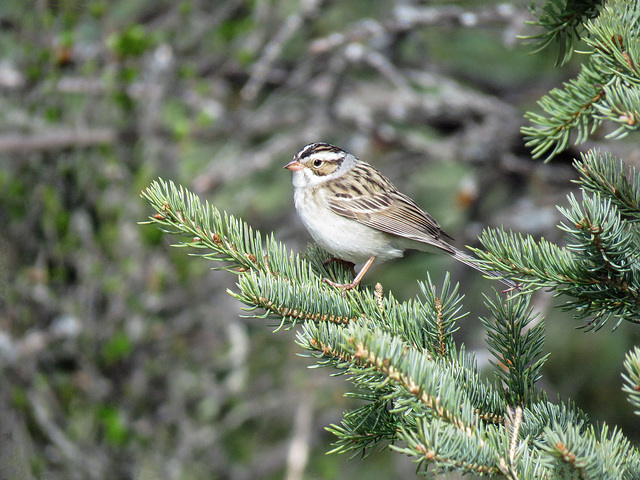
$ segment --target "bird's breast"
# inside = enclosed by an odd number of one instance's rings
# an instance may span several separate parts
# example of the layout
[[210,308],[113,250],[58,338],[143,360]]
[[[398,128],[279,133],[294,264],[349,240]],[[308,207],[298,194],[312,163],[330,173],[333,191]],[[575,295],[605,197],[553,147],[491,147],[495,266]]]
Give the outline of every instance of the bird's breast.
[[366,262],[370,257],[375,256],[382,261],[403,256],[403,250],[396,247],[393,236],[364,225],[356,221],[339,215],[333,212],[319,189],[315,188],[296,188],[294,195],[295,206],[301,220],[317,244],[322,248],[338,258],[358,264]]

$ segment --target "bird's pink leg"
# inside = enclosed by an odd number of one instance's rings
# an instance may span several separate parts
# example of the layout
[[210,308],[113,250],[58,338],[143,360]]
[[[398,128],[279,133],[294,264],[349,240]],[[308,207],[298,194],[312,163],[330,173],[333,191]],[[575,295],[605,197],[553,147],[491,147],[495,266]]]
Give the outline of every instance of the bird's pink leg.
[[358,286],[362,278],[373,262],[376,257],[374,256],[370,257],[356,276],[352,283],[344,284],[336,283],[324,277],[322,281],[331,285],[344,291],[352,289]]

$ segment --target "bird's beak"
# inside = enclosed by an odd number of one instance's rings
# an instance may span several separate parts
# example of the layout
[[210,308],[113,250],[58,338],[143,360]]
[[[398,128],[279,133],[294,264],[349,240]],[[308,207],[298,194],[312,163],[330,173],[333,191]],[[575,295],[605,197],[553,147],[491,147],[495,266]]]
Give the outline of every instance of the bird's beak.
[[295,159],[285,165],[284,168],[293,171],[298,171],[304,168],[302,164],[298,161]]

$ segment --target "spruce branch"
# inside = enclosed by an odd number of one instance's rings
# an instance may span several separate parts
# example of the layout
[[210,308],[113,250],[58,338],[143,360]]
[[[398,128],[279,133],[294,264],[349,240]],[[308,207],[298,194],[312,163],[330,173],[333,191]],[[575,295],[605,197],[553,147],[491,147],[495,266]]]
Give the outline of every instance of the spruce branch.
[[633,350],[627,353],[624,362],[624,368],[627,373],[622,373],[624,384],[622,390],[628,394],[628,401],[634,406],[636,415],[640,415],[640,348],[636,346]]
[[545,30],[535,35],[521,37],[534,43],[534,53],[539,52],[553,44],[557,45],[558,51],[556,65],[561,65],[567,62],[571,57],[575,46],[581,38],[585,30],[584,23],[598,14],[603,0],[570,1],[564,0],[547,0],[541,8],[532,1],[528,9],[539,20],[527,23]]
[[595,116],[596,109],[595,104],[604,98],[605,92],[601,85],[607,81],[593,65],[585,64],[576,79],[564,83],[562,89],[558,88],[551,90],[548,94],[538,101],[539,106],[543,109],[546,115],[531,112],[527,112],[525,116],[532,124],[521,129],[527,141],[526,146],[532,147],[532,154],[535,159],[547,153],[547,160],[551,158],[568,147],[572,132],[577,131],[576,144],[584,142],[589,135],[593,133],[602,121]]
[[[485,297],[485,302],[495,319],[483,320],[496,367],[504,389],[485,380],[473,357],[452,339],[460,319],[464,317],[457,285],[452,287],[448,275],[439,290],[429,280],[420,284],[421,295],[402,303],[381,288],[353,290],[344,295],[319,280],[325,275],[348,275],[340,266],[324,267],[325,253],[313,246],[303,255],[295,255],[270,236],[264,238],[244,222],[199,201],[195,195],[160,179],[141,194],[157,211],[149,220],[170,233],[184,236],[175,246],[193,248],[198,256],[222,263],[220,267],[238,275],[237,291],[229,292],[243,303],[255,318],[275,318],[282,327],[300,324],[296,340],[321,367],[326,366],[347,377],[355,389],[347,395],[358,399],[364,404],[346,413],[340,424],[328,428],[336,437],[334,451],[366,455],[382,444],[412,456],[425,475],[448,470],[514,479],[527,478],[553,478],[557,471],[590,478],[609,478],[595,473],[595,465],[622,462],[611,468],[624,479],[640,472],[640,455],[618,431],[610,435],[605,425],[598,430],[587,426],[586,416],[570,402],[550,402],[545,394],[534,389],[543,363],[542,342],[544,331],[541,323],[535,324],[526,292],[505,299]],[[522,241],[541,258],[563,257],[550,277],[565,280],[590,272],[615,278],[608,268],[585,268],[588,262],[579,257],[588,247],[578,243],[580,229],[576,230],[575,250],[549,245],[546,250],[527,238]],[[621,230],[608,236],[599,231],[590,254],[606,259],[614,270],[623,268],[620,249],[629,245],[620,242]],[[613,201],[592,207],[576,203],[569,215],[589,209],[591,221],[617,221],[615,215],[605,212],[614,206]],[[633,389],[640,376],[640,349],[628,358],[626,388]],[[506,247],[502,261],[514,267],[528,259],[526,255],[514,263]],[[545,270],[533,261],[527,275]],[[561,269],[573,261],[574,273]]]
[[[207,251],[203,253],[190,253],[208,260],[225,263],[220,268],[239,275],[240,292],[231,294],[247,305],[249,312],[261,308],[265,313],[261,316],[281,319],[282,324],[291,326],[302,320],[324,321],[347,323],[360,316],[358,305],[364,296],[371,297],[366,293],[355,291],[346,297],[321,281],[322,275],[334,273],[342,267],[334,267],[330,270],[318,271],[322,264],[319,249],[307,252],[308,260],[288,251],[271,235],[265,239],[244,222],[229,215],[221,213],[207,202],[203,205],[196,195],[159,178],[141,194],[157,212],[147,223],[156,223],[167,233],[188,237],[173,246]],[[299,294],[304,291],[313,292],[305,296]],[[346,276],[343,268],[339,275]]]
[[527,287],[527,291],[551,286],[558,287],[566,283],[590,282],[584,280],[581,267],[578,260],[574,254],[548,241],[543,238],[537,241],[531,236],[505,231],[501,228],[485,230],[480,237],[480,241],[487,251],[475,250],[476,255],[489,264],[497,266],[503,271],[507,272],[522,285]]
[[[143,224],[156,223],[166,233],[192,237],[173,246],[209,250],[199,255],[211,261],[227,262],[222,268],[231,272],[242,273],[252,269],[271,272],[277,275],[283,270],[288,274],[307,273],[303,271],[293,272],[290,267],[296,268],[294,262],[290,262],[282,246],[277,243],[273,237],[266,239],[267,247],[263,249],[263,241],[260,234],[252,230],[246,223],[226,214],[222,214],[207,202],[203,205],[195,194],[187,191],[171,182],[166,182],[159,178],[140,194],[158,212]],[[276,254],[271,258],[265,256],[267,250]]]
[[585,40],[588,45],[593,48],[594,52],[600,55],[604,64],[609,72],[617,75],[620,79],[633,82],[638,79],[638,55],[640,48],[637,43],[639,28],[637,22],[640,17],[640,8],[637,3],[623,0],[609,0],[605,5],[599,16],[586,23],[585,27],[590,34]]
[[342,425],[331,425],[325,429],[341,439],[329,453],[349,453],[353,451],[352,458],[359,454],[363,459],[370,455],[379,445],[397,438],[397,433],[392,413],[386,407],[387,403],[382,396],[368,395],[360,394],[357,398],[370,401],[366,405],[345,413]]
[[501,474],[501,469],[496,461],[499,457],[499,451],[494,444],[499,441],[496,435],[491,435],[493,442],[487,442],[488,432],[496,429],[490,426],[488,431],[482,428],[476,430],[470,435],[464,434],[449,424],[439,421],[429,421],[423,420],[415,431],[403,430],[399,434],[406,446],[405,447],[391,446],[394,450],[415,458],[418,468],[422,468],[431,475],[439,474],[451,471],[491,476]]
[[251,272],[239,278],[238,282],[239,292],[228,291],[232,296],[248,306],[247,310],[263,309],[266,317],[282,319],[282,325],[287,324],[294,325],[298,322],[306,320],[344,324],[354,321],[359,315],[351,301],[343,296],[338,292],[328,292],[320,297],[315,297],[313,293],[322,288],[322,283],[318,277],[302,283],[296,277],[283,281],[270,273],[258,272]]
[[601,155],[593,151],[575,166],[583,174],[578,182],[585,186],[581,201],[573,195],[568,196],[569,208],[558,208],[567,219],[558,226],[566,233],[567,247],[560,247],[543,239],[536,241],[532,237],[506,232],[500,229],[484,231],[480,239],[487,251],[475,249],[476,253],[491,269],[496,268],[509,274],[528,289],[547,288],[570,298],[562,308],[573,311],[576,318],[592,317],[585,326],[595,329],[599,328],[612,316],[621,321],[640,323],[640,255],[638,248],[640,233],[638,223],[627,221],[622,213],[637,219],[638,177],[633,169],[628,176],[624,175],[621,163],[610,155]]
[[540,442],[540,449],[547,454],[542,457],[542,461],[553,473],[553,478],[582,478],[587,479],[596,478],[613,480],[627,478],[636,478],[637,453],[620,431],[616,429],[610,432],[609,428],[605,423],[598,431],[593,427],[589,427],[585,430],[572,424],[559,429],[557,425],[552,425],[546,429],[544,441]]
[[523,418],[523,409],[518,405],[515,409],[509,409],[509,413],[507,417],[507,426],[510,436],[508,462],[501,458],[501,468],[507,477],[515,479],[520,478],[516,470],[516,466],[519,447],[521,444],[519,436]]
[[607,85],[603,87],[603,92],[602,101],[594,103],[593,106],[595,108],[594,117],[599,122],[606,120],[619,127],[607,134],[607,138],[611,138],[618,139],[626,136],[633,131],[637,131],[640,120],[640,86],[637,81],[631,82],[626,82],[619,78],[614,78],[611,85]]
[[[304,324],[298,335],[298,344],[321,359],[322,365],[331,365],[347,374],[360,392],[357,397],[385,409],[384,414],[375,409],[360,409],[347,413],[339,426],[334,425],[329,428],[338,438],[334,451],[366,454],[368,449],[385,441],[393,443],[406,440],[406,436],[415,431],[417,418],[427,418],[434,422],[445,422],[465,437],[474,436],[479,443],[484,431],[477,431],[484,423],[498,428],[505,408],[495,389],[480,378],[475,362],[463,354],[455,362],[431,355],[427,350],[417,349],[398,336],[389,334],[368,322],[353,323],[343,327],[332,324],[318,324],[309,322]],[[368,425],[368,430],[363,431],[363,425]]]
[[615,205],[622,215],[629,217],[633,220],[640,220],[640,175],[634,167],[625,168],[623,161],[615,158],[608,152],[603,153],[592,150],[582,156],[582,160],[574,160],[574,167],[580,172],[580,177],[577,181],[584,189],[609,199]]
[[520,433],[523,438],[530,438],[536,440],[544,439],[545,431],[549,426],[553,425],[555,429],[565,430],[571,425],[577,427],[584,435],[588,421],[588,416],[571,401],[566,403],[561,401],[554,403],[550,402],[542,392],[538,402],[523,410],[523,422]]
[[[477,386],[482,384],[473,361],[462,353],[456,361],[432,355],[427,351],[418,351],[401,337],[387,333],[367,322],[353,323],[343,327],[332,324],[310,323],[304,325],[298,336],[298,344],[323,360],[323,365],[331,365],[350,375],[353,383],[366,393],[357,397],[379,406],[387,405],[383,414],[375,408],[361,408],[346,415],[341,424],[330,428],[338,437],[334,451],[366,454],[368,449],[385,441],[390,442],[393,449],[412,456],[424,468],[434,468],[433,472],[450,470],[491,475],[503,474],[510,478],[537,478],[533,477],[519,477],[519,473],[541,470],[530,460],[536,448],[523,440],[528,437],[521,432],[534,432],[541,439],[545,427],[558,416],[578,421],[582,420],[581,413],[573,413],[566,405],[559,409],[547,404],[546,397],[530,392],[529,403],[534,409],[516,408],[510,422],[505,422],[510,395],[501,395],[489,385],[485,385],[485,391],[478,395]],[[501,325],[516,321],[523,330],[530,322],[532,316],[526,299],[520,295],[506,301],[517,305],[495,309]],[[529,334],[523,333],[521,343],[531,351],[527,357],[535,360],[541,344],[539,337],[542,327],[534,327]],[[527,375],[535,382],[539,375],[541,360],[535,365],[528,365]],[[487,414],[485,401],[494,397],[493,411]],[[546,407],[541,410],[535,399],[541,399]],[[554,413],[539,416],[538,411]],[[524,427],[531,422],[538,427]],[[514,376],[527,368],[514,371]],[[363,425],[368,425],[368,430],[362,430]]]
[[438,296],[434,287],[428,288],[432,281],[427,273],[427,283],[419,282],[420,290],[424,299],[420,309],[420,317],[426,324],[425,332],[430,338],[426,343],[427,347],[433,354],[444,358],[455,352],[455,344],[452,336],[458,329],[457,322],[467,314],[460,312],[462,308],[461,302],[463,297],[458,295],[458,285],[451,286],[448,272],[443,283],[442,293]]
[[637,227],[622,220],[620,215],[608,198],[604,199],[597,194],[591,195],[584,193],[582,202],[578,202],[573,195],[568,196],[572,209],[559,208],[569,221],[560,225],[561,229],[567,232],[567,249],[576,253],[581,260],[584,279],[591,283],[578,288],[573,300],[565,306],[576,310],[578,318],[595,314],[590,326],[598,328],[612,315],[636,323],[640,322],[637,315],[640,311],[638,274],[640,267],[640,257],[637,250],[638,240]]
[[496,300],[485,296],[485,302],[494,318],[481,318],[487,334],[487,342],[489,351],[496,359],[490,361],[495,368],[496,375],[502,382],[505,388],[505,399],[510,406],[524,406],[528,407],[537,400],[538,394],[534,384],[541,376],[541,369],[546,360],[548,355],[543,356],[544,330],[544,323],[540,322],[535,323],[536,316],[530,306],[530,296],[520,296],[504,303],[496,293]]
[[[402,338],[388,334],[370,325],[362,324],[355,324],[340,328],[330,324],[314,324],[308,323],[303,326],[302,334],[297,341],[303,348],[320,353],[335,360],[337,368],[352,367],[350,373],[357,375],[352,379],[356,385],[375,390],[384,386],[391,382],[394,388],[388,395],[388,400],[394,400],[393,411],[399,414],[417,409],[425,415],[438,418],[468,433],[474,423],[474,411],[462,387],[450,377],[451,373],[441,363],[436,361],[426,352],[410,348]],[[361,376],[363,371],[376,372],[375,376]]]
[[558,207],[560,211],[568,221],[560,223],[559,228],[567,233],[568,249],[578,254],[585,262],[589,271],[595,274],[595,278],[607,282],[615,283],[618,288],[625,289],[629,288],[627,284],[633,278],[625,278],[625,274],[633,272],[638,260],[637,255],[627,256],[628,252],[633,250],[636,238],[633,231],[628,231],[619,213],[612,205],[609,199],[604,199],[598,194],[590,195],[584,191],[581,203],[572,193],[568,197],[571,208]]
[[[576,78],[564,83],[562,88],[555,88],[538,102],[544,113],[527,112],[526,116],[532,125],[521,128],[528,146],[532,147],[535,158],[545,155],[548,160],[567,147],[575,131],[575,144],[583,143],[605,120],[614,122],[618,127],[607,136],[619,138],[639,129],[640,95],[640,72],[637,64],[640,53],[638,42],[640,35],[640,3],[621,0],[609,0],[595,17],[586,22],[584,27],[589,35],[585,40],[590,49],[588,58],[583,64],[581,70]],[[566,3],[551,1],[546,4],[554,7]],[[598,6],[593,2],[591,12],[595,14]],[[580,8],[582,2],[570,2]]]

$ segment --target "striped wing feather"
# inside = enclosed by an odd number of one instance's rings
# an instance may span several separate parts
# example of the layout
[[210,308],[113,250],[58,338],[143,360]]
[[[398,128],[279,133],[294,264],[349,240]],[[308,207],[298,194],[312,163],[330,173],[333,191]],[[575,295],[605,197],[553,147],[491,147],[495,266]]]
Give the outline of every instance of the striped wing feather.
[[[360,164],[349,172],[334,185],[333,194],[328,200],[329,206],[334,213],[357,221],[365,225],[387,233],[435,246],[452,254],[454,250],[446,241],[453,238],[443,231],[435,219],[417,205],[415,201],[400,192],[374,168],[367,165],[370,169],[362,169]],[[358,183],[349,183],[348,174],[356,174]],[[357,184],[357,188],[350,187]]]

